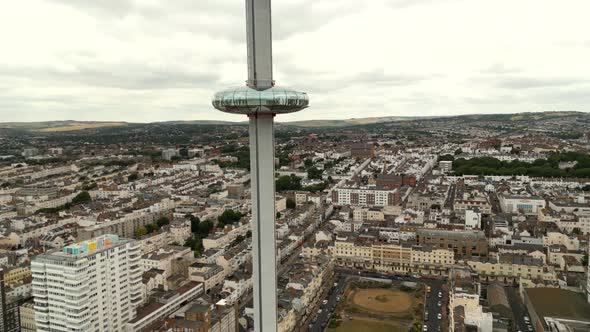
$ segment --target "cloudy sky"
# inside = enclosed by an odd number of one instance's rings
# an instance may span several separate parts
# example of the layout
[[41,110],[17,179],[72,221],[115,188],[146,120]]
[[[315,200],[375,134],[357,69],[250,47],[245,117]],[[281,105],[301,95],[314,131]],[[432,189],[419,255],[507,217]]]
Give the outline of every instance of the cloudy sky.
[[[308,92],[312,107],[296,114],[282,116],[280,120],[389,116],[438,115],[556,110],[590,111],[590,1],[510,0],[278,0],[273,2],[274,66],[276,83]],[[0,15],[0,121],[81,120],[119,120],[135,122],[204,119],[244,120],[240,117],[217,112],[209,105],[213,91],[243,83],[246,78],[244,0],[20,0],[4,3]]]

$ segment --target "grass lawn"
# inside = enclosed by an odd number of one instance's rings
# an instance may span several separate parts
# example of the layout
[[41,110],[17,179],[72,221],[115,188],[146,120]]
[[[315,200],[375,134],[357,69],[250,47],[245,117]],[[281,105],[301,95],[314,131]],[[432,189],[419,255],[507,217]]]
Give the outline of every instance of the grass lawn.
[[370,288],[372,289],[356,289],[352,294],[352,303],[357,306],[365,310],[372,312],[384,313],[388,314],[393,313],[401,313],[409,311],[414,303],[412,297],[406,293],[396,289]]
[[406,332],[408,328],[403,328],[399,326],[389,325],[391,324],[380,323],[372,321],[360,320],[353,320],[351,321],[342,322],[340,326],[335,329],[328,329],[328,331],[335,332],[356,332],[360,331],[367,332]]

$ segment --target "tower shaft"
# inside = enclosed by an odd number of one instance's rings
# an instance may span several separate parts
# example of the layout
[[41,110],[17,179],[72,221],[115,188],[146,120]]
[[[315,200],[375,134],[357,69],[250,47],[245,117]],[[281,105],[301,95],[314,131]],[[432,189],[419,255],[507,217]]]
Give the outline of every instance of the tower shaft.
[[[277,332],[277,275],[275,227],[275,192],[274,169],[274,130],[273,121],[274,115],[270,113],[254,113],[249,115],[250,119],[251,186],[252,208],[252,250],[254,305],[254,323],[256,332]],[[273,87],[272,61],[271,0],[246,0],[247,43],[248,55],[248,87],[260,91]]]
[[271,15],[271,0],[246,0],[247,45],[248,61],[248,86],[253,89],[262,90],[272,87],[273,83],[272,58],[272,38]]

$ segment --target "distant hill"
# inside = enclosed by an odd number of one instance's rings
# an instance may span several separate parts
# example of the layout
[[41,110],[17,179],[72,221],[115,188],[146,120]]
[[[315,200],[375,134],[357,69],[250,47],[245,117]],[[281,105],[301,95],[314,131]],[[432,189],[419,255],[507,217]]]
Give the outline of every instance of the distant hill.
[[[311,128],[328,127],[334,128],[369,124],[421,120],[454,119],[470,122],[475,121],[518,122],[550,120],[554,118],[581,116],[585,118],[590,118],[590,113],[578,112],[533,112],[529,113],[497,114],[476,114],[453,116],[432,116],[426,117],[410,116],[406,117],[402,116],[377,117],[357,118],[337,120],[324,119],[326,120],[309,120],[285,122],[278,122],[279,125]],[[62,121],[30,122],[8,122],[0,123],[0,129],[11,129],[49,133],[50,132],[66,132],[100,128],[119,127],[131,125],[139,126],[148,124],[120,122],[80,121],[68,120]],[[175,125],[177,124],[192,125],[242,125],[247,124],[247,121],[238,122],[211,120],[193,120],[189,121],[171,121],[157,122],[153,124]]]
[[108,127],[115,127],[126,126],[129,124],[125,122],[110,122],[88,121],[83,121],[66,120],[62,121],[31,122],[8,122],[0,123],[0,129],[12,129],[32,131],[43,132],[56,132],[75,131],[87,129],[92,129]]

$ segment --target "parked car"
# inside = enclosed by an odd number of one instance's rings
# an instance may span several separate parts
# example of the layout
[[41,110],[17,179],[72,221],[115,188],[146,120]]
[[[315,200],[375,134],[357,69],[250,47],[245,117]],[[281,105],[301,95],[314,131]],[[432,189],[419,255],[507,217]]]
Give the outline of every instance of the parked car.
[[442,314],[440,313],[437,314],[437,319],[440,320],[442,319]]
[[426,332],[428,331],[428,326],[427,325],[423,325],[423,331]]

